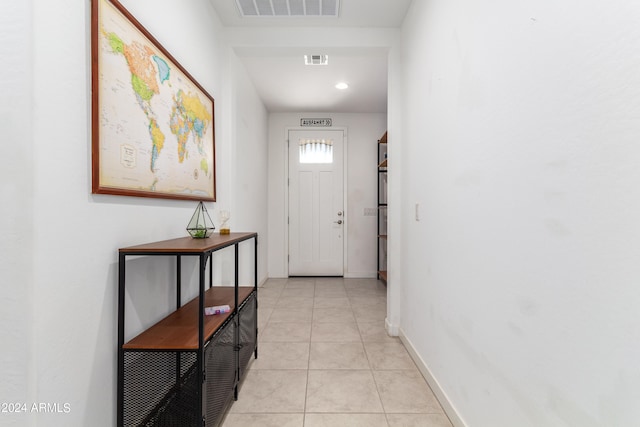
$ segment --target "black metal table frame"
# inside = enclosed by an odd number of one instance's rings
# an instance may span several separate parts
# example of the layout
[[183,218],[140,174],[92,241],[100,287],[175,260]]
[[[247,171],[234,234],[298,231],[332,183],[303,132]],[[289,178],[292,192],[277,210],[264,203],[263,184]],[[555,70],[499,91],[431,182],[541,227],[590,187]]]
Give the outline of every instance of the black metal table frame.
[[[254,233],[240,239],[198,253],[178,251],[171,251],[161,252],[155,251],[143,252],[135,251],[129,252],[121,250],[119,254],[118,277],[118,356],[117,423],[118,427],[124,427],[124,364],[125,306],[126,256],[176,256],[176,310],[182,306],[181,295],[182,256],[197,256],[199,260],[199,299],[198,324],[197,373],[197,384],[200,384],[198,402],[199,414],[204,414],[203,402],[204,372],[204,338],[205,278],[207,263],[209,261],[209,289],[213,287],[213,274],[212,257],[214,252],[234,246],[234,308],[231,318],[237,318],[239,306],[238,296],[239,268],[239,244],[250,239],[254,239],[254,290],[256,301],[256,310],[259,306],[257,297],[258,281],[257,261],[258,253],[258,236]],[[237,399],[238,393],[239,373],[236,373],[236,382],[234,386],[234,399]],[[256,359],[258,355],[257,340],[254,353]],[[256,318],[256,338],[258,332]],[[179,378],[179,367],[176,372]]]

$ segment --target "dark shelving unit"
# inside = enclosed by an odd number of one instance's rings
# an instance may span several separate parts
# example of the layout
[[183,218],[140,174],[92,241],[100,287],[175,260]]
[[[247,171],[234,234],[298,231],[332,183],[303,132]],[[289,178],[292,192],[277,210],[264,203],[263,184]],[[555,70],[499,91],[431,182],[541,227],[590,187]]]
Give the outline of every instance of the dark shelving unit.
[[377,167],[378,173],[377,208],[377,234],[378,238],[377,247],[377,273],[378,279],[387,281],[387,172],[388,168],[387,149],[387,132],[378,140],[378,163]]

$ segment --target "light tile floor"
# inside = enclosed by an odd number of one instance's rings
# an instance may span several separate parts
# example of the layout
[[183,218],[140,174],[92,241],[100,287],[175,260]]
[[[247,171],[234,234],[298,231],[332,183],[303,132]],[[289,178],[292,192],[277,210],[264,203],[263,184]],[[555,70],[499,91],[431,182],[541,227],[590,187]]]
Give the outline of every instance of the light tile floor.
[[258,359],[254,360],[240,388],[239,396],[227,415],[222,427],[452,427],[432,392],[399,339],[387,335],[384,326],[386,311],[386,286],[375,279],[292,278],[288,279],[270,279],[259,290],[258,326],[259,330]]

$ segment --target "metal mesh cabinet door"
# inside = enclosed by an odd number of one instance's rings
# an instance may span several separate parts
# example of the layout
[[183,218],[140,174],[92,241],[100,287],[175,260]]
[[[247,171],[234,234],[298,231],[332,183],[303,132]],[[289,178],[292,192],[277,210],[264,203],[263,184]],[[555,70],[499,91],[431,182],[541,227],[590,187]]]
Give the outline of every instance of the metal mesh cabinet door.
[[257,304],[256,295],[254,291],[240,308],[239,313],[239,379],[244,377],[245,371],[250,359],[256,348],[257,342]]
[[155,352],[145,351],[125,351],[123,419],[125,426],[198,426],[198,397],[196,363],[197,356],[195,352],[186,352],[164,351]]
[[205,392],[204,401],[207,427],[219,425],[229,404],[233,399],[237,373],[236,368],[235,336],[236,330],[236,318],[231,318],[224,327],[217,332],[205,348],[205,362],[206,374],[204,392]]

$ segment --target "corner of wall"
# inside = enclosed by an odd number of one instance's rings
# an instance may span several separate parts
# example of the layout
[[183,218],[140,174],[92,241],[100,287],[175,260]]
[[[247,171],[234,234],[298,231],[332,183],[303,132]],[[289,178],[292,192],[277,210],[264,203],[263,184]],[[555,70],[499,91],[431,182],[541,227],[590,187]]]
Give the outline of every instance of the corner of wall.
[[386,318],[385,319],[385,328],[388,334],[395,337],[399,336],[399,334],[400,330],[398,325],[394,324],[390,321],[388,317]]

